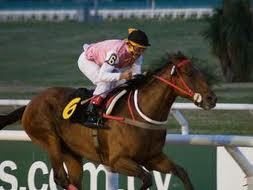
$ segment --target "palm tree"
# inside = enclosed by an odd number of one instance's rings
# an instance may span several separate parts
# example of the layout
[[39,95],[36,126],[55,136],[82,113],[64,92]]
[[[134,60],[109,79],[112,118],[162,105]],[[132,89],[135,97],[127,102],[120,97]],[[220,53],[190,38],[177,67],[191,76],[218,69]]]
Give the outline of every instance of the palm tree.
[[214,14],[208,21],[209,24],[207,29],[203,33],[204,38],[208,40],[211,46],[212,53],[219,58],[223,73],[225,78],[228,82],[239,81],[246,81],[250,80],[250,71],[252,67],[253,41],[253,17],[250,8],[250,0],[223,0],[223,8],[217,8],[214,10]]

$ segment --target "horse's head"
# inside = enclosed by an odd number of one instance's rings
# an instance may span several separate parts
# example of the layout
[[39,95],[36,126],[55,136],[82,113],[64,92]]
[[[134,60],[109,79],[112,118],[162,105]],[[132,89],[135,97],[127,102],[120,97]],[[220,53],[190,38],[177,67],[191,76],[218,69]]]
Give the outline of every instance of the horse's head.
[[174,93],[179,96],[186,98],[194,102],[194,104],[206,110],[213,108],[216,104],[217,98],[213,91],[211,90],[209,86],[205,80],[203,75],[200,70],[197,69],[190,60],[181,53],[176,54],[168,55],[168,59],[166,67],[162,71],[160,76],[155,77],[166,83],[174,89]]

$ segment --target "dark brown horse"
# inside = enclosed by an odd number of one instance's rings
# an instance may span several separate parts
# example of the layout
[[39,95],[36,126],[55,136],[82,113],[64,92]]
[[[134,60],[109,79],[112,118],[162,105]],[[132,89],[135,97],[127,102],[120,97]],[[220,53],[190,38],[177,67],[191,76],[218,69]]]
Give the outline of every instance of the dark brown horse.
[[[22,119],[22,125],[34,144],[38,144],[44,148],[49,156],[54,173],[54,181],[60,186],[67,189],[82,189],[82,158],[84,157],[91,161],[109,166],[111,170],[124,175],[137,177],[143,181],[141,189],[146,189],[152,185],[152,179],[151,175],[148,171],[155,170],[164,173],[171,173],[179,177],[184,184],[186,190],[193,190],[193,187],[185,170],[168,158],[162,151],[165,142],[166,130],[149,130],[133,126],[123,125],[119,121],[108,119],[105,124],[110,128],[98,130],[98,137],[100,144],[100,150],[98,152],[93,140],[92,133],[95,129],[87,128],[78,124],[71,123],[67,120],[62,119],[62,112],[69,96],[76,89],[68,88],[57,87],[48,89],[32,99],[28,105],[20,108],[7,115],[0,117],[0,129],[7,125]],[[206,110],[213,108],[216,103],[216,97],[205,81],[200,71],[193,66],[193,63],[184,56],[180,54],[169,55],[165,65],[143,79],[144,83],[138,85],[138,104],[140,109],[145,116],[156,121],[163,121],[167,119],[171,107],[177,96],[183,97],[192,101],[198,106]],[[134,108],[131,115],[127,105],[128,97],[125,95],[119,102],[113,110],[112,115],[130,118],[132,114],[137,121],[148,123]],[[65,162],[68,170],[68,174],[64,171],[63,162]],[[146,171],[141,167],[145,165]],[[103,154],[103,162],[100,154]]]

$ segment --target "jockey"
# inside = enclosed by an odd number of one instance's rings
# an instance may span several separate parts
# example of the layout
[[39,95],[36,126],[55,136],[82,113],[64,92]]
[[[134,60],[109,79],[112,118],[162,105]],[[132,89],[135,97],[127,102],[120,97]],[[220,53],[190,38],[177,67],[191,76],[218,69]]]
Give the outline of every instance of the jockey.
[[93,94],[93,98],[92,98],[88,107],[88,116],[87,120],[84,124],[90,127],[102,127],[101,118],[99,117],[98,110],[103,100],[107,96],[107,91],[128,80],[132,79],[132,76],[136,74],[141,74],[141,67],[143,60],[143,53],[150,44],[147,35],[142,31],[138,29],[134,29],[130,28],[128,31],[128,38],[121,40],[117,39],[101,41],[101,42],[89,44],[84,44],[83,48],[84,50],[80,56],[78,60],[78,66],[80,70],[92,83],[96,85],[96,88]]

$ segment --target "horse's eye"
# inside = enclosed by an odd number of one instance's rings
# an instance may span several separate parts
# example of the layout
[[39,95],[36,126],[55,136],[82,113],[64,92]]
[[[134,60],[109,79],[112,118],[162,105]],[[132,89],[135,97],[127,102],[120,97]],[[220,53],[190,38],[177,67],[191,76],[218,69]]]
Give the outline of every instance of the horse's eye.
[[192,77],[193,76],[193,72],[189,72],[185,74],[187,74],[187,76]]
[[191,67],[186,67],[182,68],[181,72],[190,77],[192,76],[194,71],[193,70]]

